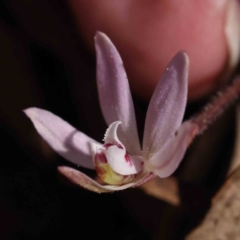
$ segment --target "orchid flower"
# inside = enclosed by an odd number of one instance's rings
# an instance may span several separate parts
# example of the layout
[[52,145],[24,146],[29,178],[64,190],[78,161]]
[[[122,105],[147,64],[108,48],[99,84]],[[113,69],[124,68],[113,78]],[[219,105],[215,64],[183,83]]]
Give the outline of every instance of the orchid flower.
[[162,178],[170,176],[178,167],[189,144],[198,131],[198,126],[192,121],[187,121],[182,123],[186,105],[188,84],[188,73],[189,63],[187,54],[184,52],[179,52],[170,62],[162,76],[154,92],[149,105],[146,117],[142,149],[139,141],[134,108],[128,81],[121,58],[116,48],[110,40],[105,34],[98,32],[95,38],[95,42],[97,57],[97,80],[99,99],[103,115],[108,126],[102,143],[97,142],[76,129],[72,126],[54,114],[45,110],[34,108],[30,108],[25,110],[26,115],[31,119],[37,131],[50,146],[60,155],[74,164],[90,169],[95,169],[98,175],[105,184],[101,184],[76,169],[64,166],[59,167],[59,171],[75,183],[89,190],[97,192],[107,192],[125,189],[130,187],[139,186],[153,177],[158,176]]

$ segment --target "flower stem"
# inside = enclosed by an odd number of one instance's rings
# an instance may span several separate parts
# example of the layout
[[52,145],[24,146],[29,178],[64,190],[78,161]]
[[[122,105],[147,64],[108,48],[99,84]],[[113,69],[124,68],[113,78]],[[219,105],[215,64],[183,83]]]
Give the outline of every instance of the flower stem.
[[238,76],[231,84],[223,89],[223,90],[218,92],[216,96],[208,103],[206,105],[198,114],[191,119],[191,121],[195,123],[199,128],[199,134],[203,133],[207,128],[210,125],[223,113],[225,109],[237,99],[240,93],[240,76]]

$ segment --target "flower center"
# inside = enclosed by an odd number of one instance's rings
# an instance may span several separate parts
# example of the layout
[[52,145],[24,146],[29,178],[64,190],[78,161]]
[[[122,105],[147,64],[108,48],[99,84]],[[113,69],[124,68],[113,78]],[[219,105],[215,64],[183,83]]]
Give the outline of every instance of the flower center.
[[109,184],[119,185],[131,182],[138,172],[139,173],[141,171],[143,164],[143,160],[141,156],[129,155],[125,147],[122,143],[118,138],[117,133],[117,128],[121,122],[113,122],[106,131],[104,139],[104,144],[102,145],[92,143],[92,150],[93,160],[97,173],[101,179],[105,182]]
[[[99,149],[97,153],[95,154],[94,161],[96,171],[99,177],[106,183],[113,185],[120,185],[125,184],[132,181],[135,176],[135,174],[125,175],[120,174],[114,171],[110,166],[107,159],[106,154],[106,149],[104,145],[104,148]],[[132,165],[132,163],[128,154],[125,154],[125,158],[126,162],[130,165]]]

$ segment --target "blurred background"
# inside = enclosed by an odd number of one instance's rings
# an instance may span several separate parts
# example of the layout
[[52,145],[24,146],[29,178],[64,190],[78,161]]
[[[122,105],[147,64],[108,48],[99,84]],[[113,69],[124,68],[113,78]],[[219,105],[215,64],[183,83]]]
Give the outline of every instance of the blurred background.
[[[0,136],[1,142],[0,183],[0,239],[44,239],[49,236],[58,239],[90,239],[97,237],[108,239],[181,239],[200,223],[210,206],[212,197],[224,182],[234,151],[236,132],[236,113],[235,106],[230,107],[209,129],[192,144],[179,170],[168,180],[157,180],[149,185],[111,194],[96,194],[73,185],[57,173],[57,165],[72,165],[54,153],[38,135],[29,120],[23,113],[23,109],[34,106],[51,111],[91,137],[100,141],[107,127],[100,112],[95,79],[95,56],[84,35],[80,31],[71,9],[66,1],[28,0],[1,0],[0,5]],[[139,129],[143,129],[148,99],[135,91],[134,101]],[[186,118],[197,112],[209,98],[209,94],[188,104]],[[90,170],[87,174],[94,175]]]

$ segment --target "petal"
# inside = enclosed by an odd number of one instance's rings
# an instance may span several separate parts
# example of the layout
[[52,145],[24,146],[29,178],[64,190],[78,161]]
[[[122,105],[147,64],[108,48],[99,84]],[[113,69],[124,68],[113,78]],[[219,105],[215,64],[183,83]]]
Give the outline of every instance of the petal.
[[120,141],[118,138],[117,133],[118,128],[121,123],[120,121],[116,121],[111,124],[107,130],[105,134],[104,140],[105,144],[103,145],[105,146],[109,144],[113,144],[115,145],[111,145],[106,148],[106,155],[107,161],[109,165],[112,169],[113,170],[119,174],[124,175],[129,175],[138,173],[142,168],[142,164],[143,162],[141,157],[139,156],[128,155],[124,146]]
[[105,34],[98,32],[95,38],[95,43],[97,55],[97,81],[99,97],[101,108],[106,122],[109,126],[113,122],[118,121],[122,122],[119,133],[119,138],[126,148],[129,153],[135,155],[140,155],[141,153],[140,145],[137,130],[134,108],[130,91],[128,81],[121,58],[115,47],[108,37]]
[[164,178],[169,176],[176,170],[180,163],[189,145],[198,132],[198,128],[196,124],[190,121],[186,121],[188,122],[184,122],[177,133],[177,135],[170,139],[168,143],[154,155],[151,159],[146,162],[148,169],[160,177]]
[[106,149],[100,146],[100,147],[96,145],[92,144],[93,152],[93,160],[95,167],[95,169],[98,175],[102,180],[104,183],[112,185],[122,185],[131,182],[136,178],[135,174],[125,175],[120,174],[113,170],[109,164],[106,155]]
[[128,155],[125,150],[113,145],[114,146],[110,146],[106,151],[106,156],[108,163],[113,170],[118,173],[122,175],[129,175],[138,173],[142,168],[142,164],[143,162],[141,157],[137,156]]
[[132,182],[121,186],[107,185],[101,185],[94,180],[89,177],[83,173],[72,168],[64,166],[60,167],[58,167],[59,172],[69,179],[70,181],[87,189],[91,191],[93,191],[99,193],[109,192],[123,190],[128,188],[133,187],[136,185],[137,181],[136,182]]
[[154,154],[162,148],[168,140],[172,137],[179,127],[182,121],[185,110],[186,104],[187,95],[188,79],[188,73],[189,63],[187,54],[184,52],[179,52],[171,61],[162,76],[155,90],[150,102],[147,113],[145,125],[143,145],[143,155],[145,159],[148,159],[150,155]]
[[115,121],[117,122],[113,122],[106,131],[105,136],[104,134],[104,138],[103,140],[105,144],[120,144],[124,149],[124,146],[120,141],[118,138],[117,134],[118,126],[122,123],[119,121]]
[[90,146],[90,142],[97,142],[90,138],[81,132],[78,131],[68,123],[57,116],[48,111],[36,108],[29,108],[24,110],[25,114],[31,119],[35,127],[38,132],[49,145],[60,155],[66,159],[74,163],[83,167],[94,169],[94,165],[93,165]]

